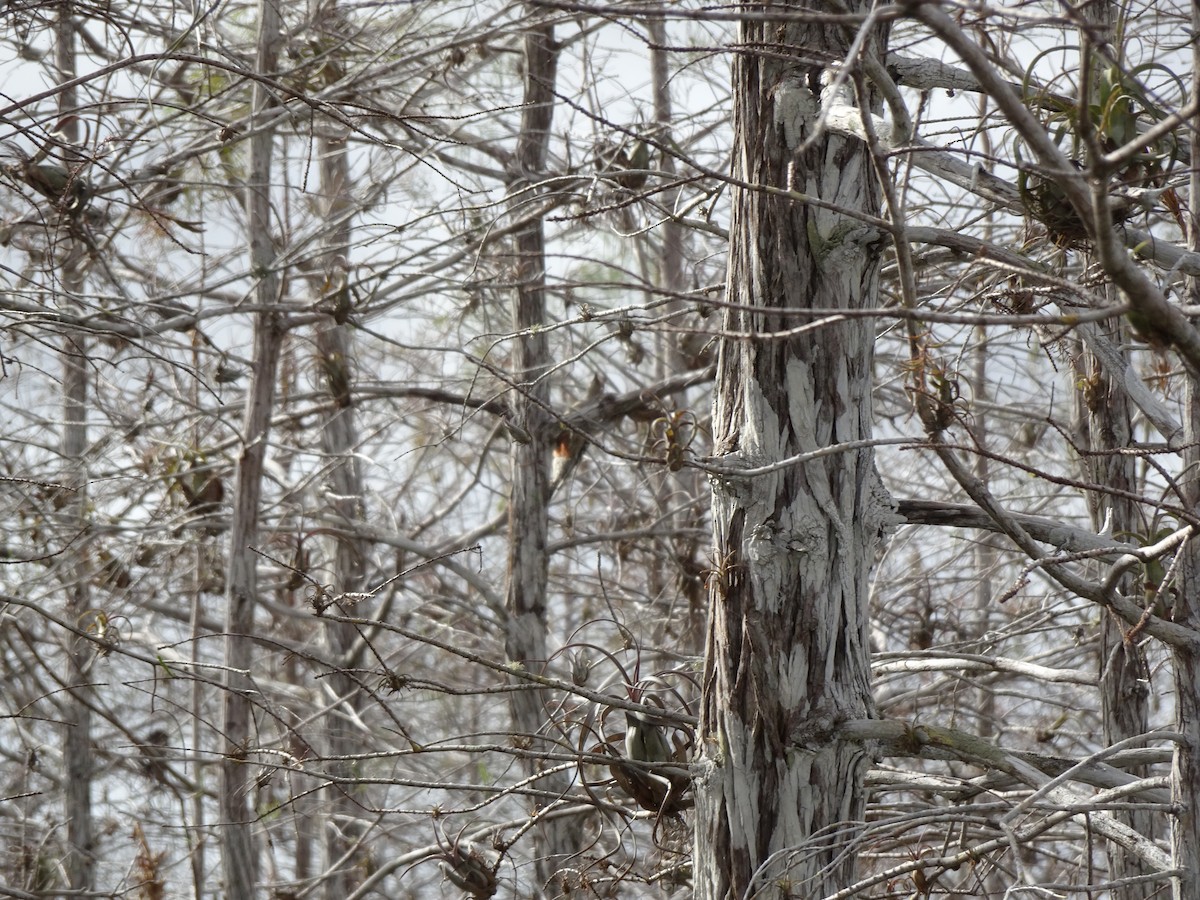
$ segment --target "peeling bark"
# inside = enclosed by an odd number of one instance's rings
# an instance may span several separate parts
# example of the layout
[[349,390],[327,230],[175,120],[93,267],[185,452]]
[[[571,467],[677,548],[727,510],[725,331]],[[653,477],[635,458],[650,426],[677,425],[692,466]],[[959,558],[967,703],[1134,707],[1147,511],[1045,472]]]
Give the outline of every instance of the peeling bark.
[[[854,854],[846,852],[864,812],[862,781],[869,759],[860,745],[837,737],[838,722],[872,715],[867,638],[868,577],[884,514],[872,453],[866,449],[826,457],[749,480],[715,478],[713,489],[716,573],[712,579],[710,620],[700,728],[702,774],[697,788],[697,898],[822,896],[851,881]],[[783,341],[724,340],[720,350],[714,406],[714,442],[723,464],[762,465],[833,444],[870,438],[873,326],[860,320]],[[740,46],[770,50],[739,54],[734,65],[734,176],[740,181],[802,191],[840,208],[875,215],[880,197],[865,144],[825,134],[800,153],[820,108],[823,72],[811,60],[841,58],[851,36],[839,29],[793,21],[785,25],[743,22]],[[875,305],[881,236],[855,219],[747,188],[734,192],[727,292],[726,332],[781,331],[791,321],[781,309],[868,308]],[[779,3],[775,7],[800,12],[799,4]]]
[[[1123,333],[1122,316],[1111,320],[1082,326],[1084,332],[1103,333],[1121,357],[1111,372],[1096,354],[1085,350],[1076,357],[1076,410],[1080,446],[1093,452],[1083,459],[1084,478],[1114,493],[1089,492],[1089,510],[1095,530],[1128,541],[1142,530],[1138,504],[1132,499],[1138,491],[1137,459],[1123,452],[1134,445],[1133,405],[1123,388],[1122,373],[1131,366],[1130,352]],[[1102,613],[1099,660],[1103,737],[1107,746],[1148,731],[1150,679],[1145,653],[1138,641],[1126,639],[1126,629],[1113,612]],[[1089,27],[1087,33],[1080,36],[1086,49],[1097,38],[1111,47],[1119,12],[1110,1],[1087,4],[1081,12]],[[1109,879],[1115,881],[1152,873],[1150,869],[1116,842],[1108,841]],[[1147,838],[1155,838],[1154,815],[1146,809],[1114,812],[1115,817]],[[1120,900],[1147,900],[1160,889],[1153,881],[1124,884],[1113,892]],[[1088,81],[1094,93],[1106,63],[1094,48],[1080,63],[1091,70]],[[1110,305],[1117,305],[1121,299],[1111,284],[1100,287]],[[1127,574],[1117,586],[1121,594],[1132,594],[1135,580]],[[1129,773],[1142,778],[1150,773],[1145,767],[1132,767]],[[1147,585],[1146,601],[1154,599]],[[1147,533],[1145,543],[1154,539]]]
[[[1130,499],[1137,490],[1136,459],[1119,451],[1133,446],[1132,409],[1118,379],[1113,377],[1093,354],[1082,351],[1076,364],[1077,382],[1083,388],[1076,393],[1078,444],[1094,452],[1082,461],[1086,480],[1127,494],[1090,494],[1090,511],[1095,531],[1125,538],[1140,531],[1141,518],[1135,502]],[[1101,627],[1100,660],[1101,707],[1105,744],[1111,744],[1148,731],[1149,674],[1143,651],[1137,643],[1125,640],[1125,627],[1113,613],[1106,613]],[[1110,878],[1116,879],[1148,873],[1114,844],[1109,846]],[[1153,815],[1146,811],[1124,814],[1121,819],[1147,837],[1154,837]],[[1152,882],[1121,887],[1121,896],[1128,898],[1149,897],[1158,888]],[[1119,317],[1109,324],[1115,344],[1120,342],[1121,321]],[[1133,580],[1127,576],[1119,588],[1122,594],[1132,594]],[[1131,774],[1145,776],[1145,767],[1131,768]]]

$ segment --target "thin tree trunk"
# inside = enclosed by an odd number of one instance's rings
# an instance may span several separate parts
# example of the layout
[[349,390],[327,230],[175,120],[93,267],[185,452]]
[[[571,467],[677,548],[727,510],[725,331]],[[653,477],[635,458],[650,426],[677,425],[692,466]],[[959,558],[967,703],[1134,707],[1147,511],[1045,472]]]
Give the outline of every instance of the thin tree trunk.
[[[966,624],[966,640],[982,642],[990,628],[991,612],[995,594],[993,574],[998,554],[989,536],[981,536],[976,543],[974,553],[975,569],[979,574],[975,585],[973,614]],[[987,359],[989,354],[985,329],[978,330],[979,341],[974,352],[973,395],[977,409],[972,428],[973,438],[978,448],[987,449],[989,442]],[[992,686],[989,682],[978,689],[976,705],[979,736],[985,739],[994,739],[997,729],[995,694]],[[989,482],[990,468],[988,454],[980,453],[973,460],[973,473],[984,485]]]
[[[231,519],[227,600],[226,677],[222,733],[227,743],[221,763],[220,805],[223,831],[223,860],[226,896],[231,900],[252,900],[256,895],[257,863],[253,837],[253,793],[248,756],[254,737],[251,699],[254,689],[251,677],[252,639],[257,598],[257,558],[253,549],[257,541],[262,474],[274,401],[276,371],[284,330],[283,317],[278,308],[280,287],[271,232],[270,177],[273,137],[271,129],[256,130],[250,140],[250,169],[246,200],[252,274],[258,279],[256,294],[260,309],[255,320],[252,372],[244,418],[242,451],[238,464]],[[281,19],[276,0],[260,1],[256,70],[263,74],[274,71],[279,48]],[[252,119],[259,122],[272,103],[271,94],[259,81],[253,86]]]
[[[350,328],[346,323],[351,305],[348,280],[351,228],[350,166],[343,139],[322,138],[319,143],[321,154],[321,183],[328,229],[325,239],[323,301],[330,309],[329,319],[317,328],[316,345],[324,381],[333,402],[322,422],[322,445],[329,463],[329,494],[333,514],[350,529],[334,541],[334,594],[362,591],[365,572],[366,542],[349,534],[363,519],[363,472],[356,451],[359,439],[354,401],[352,395],[354,353]],[[358,720],[363,698],[355,679],[348,672],[357,668],[361,648],[357,629],[344,623],[328,622],[325,629],[332,657],[337,667],[328,682],[334,695],[344,699],[348,714],[339,717],[337,709],[331,710],[327,732],[329,755],[336,759],[364,749],[348,723]],[[324,895],[331,900],[341,900],[350,894],[359,878],[351,860],[340,863],[360,838],[358,807],[346,792],[345,780],[353,774],[350,761],[333,762],[331,772],[340,782],[334,785],[325,832],[326,865],[328,869]]]
[[[986,644],[997,593],[994,575],[999,557],[994,537],[988,534],[977,536],[973,554],[977,578],[974,588],[974,605],[965,624],[965,638],[983,648]],[[986,330],[980,327],[975,351],[972,393],[974,414],[971,429],[976,446],[985,450],[989,447],[989,397],[987,373],[987,360],[990,354]],[[986,740],[995,741],[1001,725],[996,708],[996,685],[993,679],[986,677],[976,691],[975,709],[978,736]],[[979,897],[1003,897],[1008,886],[1006,874],[996,867],[984,867],[977,888]],[[972,465],[973,474],[984,484],[988,484],[990,477],[990,459],[984,451],[973,458]]]
[[[205,786],[209,768],[205,763],[205,742],[211,731],[206,725],[204,714],[208,691],[206,680],[196,679],[191,686],[190,707],[191,727],[190,731],[191,741],[190,766],[192,779],[195,786],[190,797],[192,816],[190,824],[192,831],[189,835],[191,872],[194,900],[204,900],[203,888],[208,876],[206,863],[208,838]],[[202,569],[206,555],[211,558],[212,549],[197,543],[191,548],[190,605],[191,663],[197,666],[201,663],[201,635],[207,633],[203,626],[203,580]]]
[[[95,884],[95,855],[91,791],[94,759],[92,750],[89,669],[95,654],[90,641],[75,639],[68,654],[69,671],[63,746],[65,806],[67,825],[67,851],[64,859],[68,886],[74,891],[91,891]],[[66,333],[63,349],[63,407],[64,421],[61,446],[71,485],[64,511],[69,531],[77,533],[85,531],[88,517],[87,412],[89,386],[87,335],[80,330]],[[87,550],[78,548],[75,563],[68,568],[66,621],[82,622],[92,606],[88,578]],[[60,79],[66,83],[75,77],[75,26],[69,3],[59,8],[56,32],[56,65]],[[82,289],[82,247],[76,239],[64,241],[65,255],[61,269],[61,284],[70,304],[74,304]],[[71,147],[78,142],[77,95],[73,87],[63,90],[58,97],[60,139]],[[68,168],[78,162],[68,158],[63,161]]]
[[[1200,895],[1200,655],[1179,646],[1173,653],[1176,722],[1175,729],[1185,739],[1175,747],[1172,775],[1172,799],[1175,806],[1171,832],[1172,862],[1182,873],[1172,880],[1172,900],[1192,900]],[[1186,507],[1194,513],[1200,506],[1200,384],[1185,366],[1186,378],[1184,421],[1185,435],[1183,497]],[[1193,629],[1200,628],[1200,542],[1194,538],[1182,547],[1181,577],[1173,612],[1173,621]],[[1189,179],[1187,232],[1188,246],[1192,251],[1200,250],[1200,169],[1193,166]],[[1200,95],[1200,45],[1193,43],[1192,96]],[[1199,114],[1193,119],[1190,146],[1192,160],[1200,159],[1200,121]],[[1192,278],[1188,281],[1189,301],[1194,304],[1200,301],[1200,279]],[[1200,33],[1200,4],[1192,4],[1192,33]]]
[[[1077,423],[1081,447],[1092,452],[1082,461],[1086,479],[1114,492],[1095,495],[1090,511],[1095,530],[1107,529],[1116,539],[1125,540],[1142,529],[1136,504],[1129,498],[1137,494],[1136,459],[1120,452],[1133,446],[1132,410],[1119,378],[1112,378],[1104,369],[1099,359],[1084,349],[1077,361]],[[1103,736],[1107,745],[1148,731],[1149,674],[1143,651],[1136,643],[1125,639],[1125,629],[1115,615],[1107,614],[1102,619],[1099,663]],[[1111,841],[1108,846],[1110,879],[1149,874],[1140,863]],[[1115,811],[1115,815],[1150,839],[1154,837],[1154,817],[1151,813]],[[1158,887],[1153,883],[1123,885],[1119,895],[1127,900],[1150,897]],[[1122,317],[1106,322],[1105,336],[1119,346],[1122,342]],[[1131,578],[1125,577],[1118,588],[1128,594],[1134,586]],[[1142,777],[1147,774],[1143,766],[1130,769],[1130,773]],[[1097,324],[1083,327],[1101,329]]]
[[[1176,647],[1173,654],[1176,707],[1176,730],[1184,739],[1175,746],[1172,774],[1172,799],[1175,806],[1171,834],[1173,863],[1181,872],[1172,881],[1172,897],[1176,900],[1192,900],[1200,895],[1200,656],[1190,649]],[[1194,511],[1200,507],[1200,385],[1190,373],[1187,377],[1184,415],[1185,436],[1183,494],[1187,508]],[[1180,582],[1173,610],[1174,622],[1193,629],[1200,629],[1200,542],[1193,538],[1181,548]],[[1200,299],[1200,291],[1194,280],[1190,289],[1192,303]],[[1194,240],[1198,224],[1193,210],[1192,231]],[[1200,180],[1194,172],[1192,179],[1193,189]],[[1193,152],[1200,150],[1194,139]]]
[[[1085,478],[1113,493],[1093,492],[1090,510],[1093,526],[1098,532],[1106,528],[1118,540],[1128,540],[1143,529],[1137,504],[1129,498],[1138,494],[1137,459],[1122,452],[1133,446],[1133,411],[1120,373],[1110,374],[1085,344],[1076,364],[1078,390],[1075,395],[1082,447],[1094,453],[1083,460]],[[1148,731],[1149,673],[1144,653],[1136,641],[1126,640],[1124,627],[1114,614],[1103,615],[1100,648],[1100,679],[1103,737],[1107,745]],[[1086,4],[1081,12],[1091,28],[1092,41],[1111,42],[1118,12],[1112,3],[1104,1]],[[1111,840],[1108,844],[1109,877],[1114,880],[1151,873],[1144,864]],[[1113,814],[1148,838],[1154,838],[1154,815],[1148,811],[1117,811]],[[1104,322],[1086,325],[1120,348],[1127,348],[1122,316]],[[1115,895],[1123,900],[1144,900],[1156,894],[1158,885],[1151,882],[1123,885]],[[1107,65],[1095,51],[1080,63],[1093,71],[1089,83],[1095,86]],[[1114,286],[1105,287],[1106,300],[1115,305],[1121,301]],[[1127,595],[1134,586],[1132,577],[1125,577],[1117,588]],[[1134,767],[1129,772],[1141,778],[1148,774],[1146,767]],[[1096,262],[1091,253],[1082,257],[1085,266]],[[1129,349],[1118,349],[1122,357],[1128,361]]]
[[[553,441],[547,413],[549,390],[545,376],[551,364],[545,325],[545,271],[544,224],[537,219],[515,234],[517,285],[512,301],[512,325],[518,334],[511,359],[515,389],[511,404],[513,422],[522,438],[512,443],[507,601],[508,617],[506,656],[531,671],[541,672],[547,661],[548,506],[550,499],[550,457]],[[543,11],[531,6],[524,41],[525,83],[521,127],[509,189],[515,214],[527,209],[546,162],[553,113],[557,55],[554,32]],[[539,890],[550,882],[574,846],[569,824],[545,819],[534,833],[535,869]],[[512,696],[514,730],[532,740],[545,726],[545,699],[542,691],[518,690]],[[543,778],[536,784],[540,790],[564,790],[562,779]],[[531,773],[539,768],[537,761],[530,761]]]
[[[660,17],[652,17],[645,22],[650,41],[651,69],[655,129],[653,135],[656,142],[667,147],[675,146],[671,130],[674,116],[672,105],[668,42],[665,21]],[[659,270],[660,288],[670,294],[681,293],[683,285],[683,228],[676,220],[668,218],[655,229],[660,235]],[[688,362],[681,348],[682,336],[664,333],[668,342],[665,353],[659,354],[666,367],[657,373],[660,379],[687,369]],[[658,167],[668,181],[673,179],[676,169],[676,159],[669,153],[660,153]],[[673,187],[662,195],[661,202],[672,208],[680,189]],[[668,311],[677,312],[683,307],[681,301],[671,298],[667,304]]]
[[[697,652],[702,638],[702,567],[697,561],[701,553],[700,540],[679,533],[697,519],[703,490],[701,472],[691,467],[672,472],[663,466],[655,475],[653,482],[667,531],[665,542],[672,554],[664,574],[675,573],[675,583],[668,586],[673,604],[663,624],[681,637],[682,646],[674,649]],[[670,53],[666,25],[663,17],[652,17],[645,23],[650,40],[651,70],[655,128],[653,134],[655,142],[668,148],[676,146],[672,130],[674,119],[671,88]],[[683,226],[672,218],[666,218],[654,229],[659,236],[658,272],[659,288],[668,294],[667,312],[681,313],[685,304],[675,297],[684,290]],[[696,335],[660,332],[657,376],[660,380],[698,366],[695,360],[702,346]],[[670,153],[661,152],[657,163],[665,181],[673,182],[676,171],[676,160]],[[680,193],[679,188],[672,186],[660,196],[660,203],[673,210]],[[684,390],[678,398],[679,407],[685,411],[689,407],[688,392]],[[680,503],[682,497],[687,499],[686,507]]]
[[[701,771],[697,784],[696,897],[708,900],[823,896],[850,882],[856,854],[847,851],[864,813],[863,775],[870,761],[861,747],[835,737],[836,722],[871,715],[868,638],[868,576],[881,526],[881,491],[869,449],[833,455],[746,480],[731,475],[713,482],[715,558],[699,738]],[[759,466],[836,443],[870,438],[873,326],[863,318],[783,340],[724,339],[720,348],[714,404],[715,455],[724,467]],[[786,24],[743,21],[734,69],[734,177],[738,182],[804,191],[842,209],[877,214],[880,197],[866,146],[825,135],[798,154],[818,115],[822,71],[812,60],[841,60],[848,43],[844,31],[798,21],[805,7],[791,2],[769,4],[766,9],[799,14]],[[796,320],[781,310],[813,308],[869,308],[875,306],[881,236],[855,219],[747,187],[734,190],[725,331],[763,334],[794,327]],[[881,53],[870,41],[864,52]]]
[[[1181,872],[1172,881],[1172,897],[1176,900],[1193,900],[1200,895],[1200,656],[1187,648],[1175,648],[1173,663],[1176,704],[1176,731],[1185,739],[1175,747],[1172,775],[1172,798],[1176,812],[1172,819],[1172,862]],[[1200,386],[1189,374],[1185,414],[1186,449],[1184,455],[1186,477],[1183,484],[1188,509],[1200,510],[1200,452],[1196,449],[1200,438]],[[1174,621],[1189,628],[1200,629],[1200,542],[1193,538],[1180,550],[1183,555],[1179,588],[1173,612]],[[1192,288],[1192,302],[1200,298],[1200,291]]]

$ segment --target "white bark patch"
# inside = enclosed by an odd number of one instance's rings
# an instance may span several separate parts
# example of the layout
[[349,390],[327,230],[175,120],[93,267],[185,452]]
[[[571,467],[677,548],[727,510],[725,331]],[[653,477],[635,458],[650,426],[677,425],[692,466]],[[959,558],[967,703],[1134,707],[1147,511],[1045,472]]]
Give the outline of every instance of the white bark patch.
[[[744,387],[745,397],[745,421],[742,431],[741,446],[745,453],[746,461],[752,465],[779,459],[783,454],[779,424],[775,411],[766,401],[756,379],[746,378]],[[751,371],[752,367],[748,366],[745,371]]]
[[809,696],[807,677],[809,661],[808,644],[803,641],[796,641],[786,656],[781,655],[780,662],[781,672],[778,683],[780,690],[780,705],[785,708],[794,709],[800,706]]
[[[794,554],[802,554],[801,567],[815,577],[824,577],[828,548],[826,518],[835,501],[823,478],[814,479],[808,496],[795,498],[790,508],[782,510],[774,520],[774,504],[779,488],[779,476],[769,475],[754,479],[749,486],[750,497],[743,497],[748,526],[743,549],[751,565],[750,575],[755,585],[754,595],[764,604],[764,610],[774,615],[785,602],[792,602],[791,593],[783,587]],[[774,410],[765,400],[757,383],[748,380],[744,387],[746,394],[746,417],[742,432],[742,447],[748,464],[778,459],[799,449],[805,452],[815,449],[826,441],[830,429],[828,423],[818,430],[816,418],[820,416],[822,404],[815,398],[811,376],[804,362],[792,358],[788,364],[789,423],[796,436],[796,446],[784,447],[787,435]],[[821,462],[810,464],[820,468]]]
[[782,127],[784,134],[786,147],[790,150],[794,150],[803,142],[808,124],[819,114],[819,106],[815,96],[800,78],[787,77],[776,87],[774,108],[775,124]]
[[726,764],[719,769],[724,776],[723,792],[730,819],[729,834],[732,846],[740,848],[749,848],[755,844],[760,823],[758,799],[759,793],[757,762],[753,750],[750,732],[738,718],[731,716],[726,718],[728,749],[729,756]]
[[778,548],[775,543],[774,529],[768,523],[761,523],[752,527],[745,541],[746,554],[751,563],[751,577],[755,585],[755,594],[772,614],[777,612],[782,602],[782,592],[783,573],[778,556]]
[[788,360],[786,375],[790,423],[800,452],[805,453],[815,451],[819,446],[816,433],[817,423],[821,412],[820,403],[814,396],[812,379],[807,363],[794,357]]
[[[812,811],[814,803],[803,801],[812,794],[812,763],[816,755],[810,751],[790,751],[786,763],[779,765],[782,770],[779,774],[780,792],[783,796],[795,797],[802,801],[794,805],[781,803],[777,825],[772,840],[772,851],[783,849],[803,842],[812,832]],[[808,813],[801,819],[801,811]]]
[[[846,138],[830,138],[825,151],[825,163],[819,170],[820,175],[821,197],[839,200],[845,199],[853,201],[861,193],[859,186],[866,175],[863,170],[864,157],[859,154],[849,154],[845,152]],[[838,220],[843,221],[852,227],[862,228],[861,224],[853,220],[848,220],[839,216]]]

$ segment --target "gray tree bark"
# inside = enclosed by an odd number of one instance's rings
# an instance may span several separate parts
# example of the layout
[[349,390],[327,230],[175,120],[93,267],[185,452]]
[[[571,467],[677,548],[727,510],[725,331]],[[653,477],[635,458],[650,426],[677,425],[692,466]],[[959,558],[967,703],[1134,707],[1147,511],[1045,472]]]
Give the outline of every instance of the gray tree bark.
[[[1172,900],[1192,900],[1200,895],[1200,658],[1195,652],[1175,647],[1173,654],[1176,718],[1175,729],[1185,740],[1175,747],[1172,776],[1172,800],[1175,806],[1171,832],[1172,863],[1181,871],[1172,881]],[[1186,383],[1184,422],[1185,434],[1182,488],[1184,504],[1193,512],[1200,509],[1200,384],[1195,374],[1188,371]],[[1200,629],[1200,543],[1193,538],[1181,548],[1180,581],[1173,612],[1173,621],[1193,629]],[[1194,252],[1200,249],[1200,169],[1193,166],[1189,178],[1187,232],[1188,248]],[[1192,97],[1200,90],[1200,45],[1193,44]],[[1200,129],[1193,127],[1191,131],[1190,151],[1192,160],[1200,159]],[[1200,298],[1200,279],[1193,277],[1188,280],[1189,303],[1195,304]],[[1192,29],[1200,29],[1200,5],[1192,4]]]
[[[665,21],[661,16],[647,19],[645,25],[652,45],[650,53],[654,120],[655,126],[654,137],[662,146],[675,147],[672,132],[674,117],[671,89],[669,47]],[[683,291],[683,227],[676,220],[668,218],[654,230],[660,235],[660,247],[658,257],[658,287],[669,294],[677,294]],[[667,345],[657,358],[661,369],[656,373],[660,379],[686,370],[688,361],[682,349],[683,336],[666,334]],[[674,179],[676,171],[675,157],[665,152],[660,154],[658,168],[668,182]],[[661,202],[672,208],[680,193],[678,188],[672,187],[662,195]],[[684,307],[679,299],[669,299],[667,305],[668,311],[677,312]]]
[[[1176,730],[1185,740],[1175,747],[1172,774],[1172,800],[1175,807],[1171,830],[1172,863],[1180,872],[1172,881],[1172,900],[1193,900],[1200,895],[1200,657],[1189,649],[1174,648],[1173,665],[1176,706]],[[1185,419],[1186,449],[1183,454],[1186,475],[1182,483],[1185,502],[1190,510],[1200,509],[1200,422],[1200,385],[1189,375],[1186,399]],[[1190,628],[1200,630],[1200,544],[1194,538],[1181,548],[1180,582],[1173,613],[1174,622]],[[1200,291],[1192,286],[1192,303],[1200,298]]]
[[[513,393],[511,403],[512,421],[522,438],[512,443],[507,599],[508,619],[505,654],[532,672],[542,672],[547,660],[548,507],[551,498],[550,461],[554,438],[548,414],[550,356],[545,325],[545,242],[543,221],[536,218],[515,234],[517,286],[512,298],[512,326],[518,334],[512,353]],[[557,53],[553,25],[545,20],[545,12],[531,5],[524,41],[525,81],[521,125],[508,186],[514,215],[521,215],[537,192],[536,183],[545,168],[554,105]],[[569,825],[558,819],[543,820],[534,833],[535,870],[539,889],[550,883],[566,857],[576,850]],[[521,739],[536,742],[546,723],[544,692],[525,689],[512,693],[513,725]],[[536,783],[540,790],[565,790],[563,779],[546,777]],[[529,761],[531,774],[541,769],[536,760]]]
[[[96,653],[90,641],[74,638],[68,656],[68,693],[63,724],[64,800],[67,825],[67,846],[64,864],[69,889],[86,893],[95,887],[95,852],[91,792],[94,764],[91,733],[91,694],[89,669]],[[63,425],[61,448],[71,487],[63,512],[67,533],[86,533],[89,513],[87,446],[87,417],[89,386],[88,340],[85,332],[72,330],[65,335],[62,354]],[[85,540],[80,544],[73,563],[67,567],[66,620],[84,623],[92,606]],[[70,82],[76,75],[75,24],[69,4],[60,6],[56,25],[55,64],[62,82]],[[73,306],[83,288],[82,267],[83,245],[75,239],[65,240],[60,280],[69,305]],[[58,94],[59,138],[68,148],[78,142],[77,92],[72,86]],[[69,170],[80,162],[69,158],[62,160]],[[65,152],[64,146],[51,152]]]
[[[839,721],[871,716],[867,627],[868,579],[884,509],[871,451],[858,449],[744,481],[733,476],[713,481],[715,560],[699,736],[701,772],[697,785],[696,896],[703,899],[821,897],[849,883],[854,866],[853,840],[864,813],[863,777],[869,761],[861,745],[840,740],[835,733]],[[874,307],[882,237],[875,229],[835,210],[876,214],[880,196],[865,144],[813,132],[822,97],[822,67],[813,61],[839,61],[849,44],[847,32],[797,19],[785,24],[743,21],[734,69],[734,190],[724,338],[720,347],[714,405],[714,450],[722,463],[761,466],[805,451],[870,437],[873,327],[867,320],[842,322],[782,340],[754,338],[797,325],[786,309]],[[827,209],[756,188],[761,185],[777,191],[791,186],[834,206]],[[800,3],[768,3],[767,11],[802,13]],[[882,53],[877,33],[864,52]]]
[[[669,565],[662,567],[664,576],[674,574],[674,581],[665,585],[672,604],[666,617],[673,632],[679,636],[680,652],[698,652],[703,637],[701,559],[704,553],[699,539],[686,535],[686,526],[694,522],[702,504],[707,501],[700,471],[687,467],[674,471],[665,466],[654,473],[652,481],[668,536],[664,543],[670,551]],[[661,147],[674,148],[676,144],[672,128],[674,121],[669,41],[664,17],[647,18],[645,25],[651,44],[650,55],[655,129],[652,136]],[[666,310],[682,314],[686,305],[676,297],[684,291],[684,228],[678,221],[667,217],[653,231],[659,236],[657,287],[668,295]],[[661,380],[704,365],[699,361],[707,338],[699,334],[659,333],[656,376]],[[656,165],[669,185],[676,177],[676,159],[668,152],[661,152]],[[658,202],[673,211],[682,192],[673,184],[659,195]],[[690,407],[687,390],[674,401],[682,411]],[[658,596],[657,585],[651,594]]]
[[[222,731],[226,744],[221,763],[220,801],[225,895],[230,900],[251,900],[256,897],[257,863],[253,832],[254,808],[249,750],[254,739],[251,698],[255,691],[251,670],[255,610],[257,603],[257,558],[253,549],[257,541],[262,475],[274,403],[276,370],[285,329],[282,313],[278,310],[280,289],[271,224],[270,174],[273,144],[272,129],[256,129],[250,139],[250,167],[246,201],[252,275],[257,278],[256,297],[260,309],[254,323],[253,363],[244,416],[241,454],[236,467],[236,484],[231,513],[229,560],[226,588],[227,615],[226,668]],[[256,71],[263,74],[274,72],[280,44],[281,17],[277,0],[260,0]],[[252,99],[252,128],[261,121],[273,102],[270,93],[261,82],[254,83]]]
[[[1095,355],[1083,349],[1077,361],[1077,433],[1083,450],[1089,452],[1082,461],[1086,480],[1126,494],[1093,492],[1090,511],[1095,529],[1100,532],[1106,525],[1116,540],[1126,540],[1143,529],[1136,504],[1129,498],[1137,494],[1138,484],[1135,458],[1119,452],[1133,446],[1132,409],[1120,379],[1112,376]],[[1100,647],[1101,714],[1106,745],[1146,732],[1148,728],[1149,673],[1145,657],[1137,641],[1125,640],[1126,627],[1113,613],[1103,614]],[[1111,841],[1108,847],[1110,878],[1117,879],[1149,873],[1144,866]],[[1148,811],[1116,813],[1120,819],[1148,838],[1154,838],[1154,815]],[[1152,882],[1124,885],[1119,895],[1127,900],[1150,897],[1158,887]],[[1099,331],[1119,345],[1122,341],[1122,317],[1115,318]],[[1134,579],[1127,577],[1120,582],[1121,593],[1131,594]],[[1132,767],[1129,774],[1145,777],[1145,767]]]
[[[351,235],[350,167],[344,138],[320,138],[321,184],[328,230],[324,238],[323,302],[330,316],[316,331],[316,345],[325,386],[333,402],[322,418],[322,446],[328,460],[328,501],[333,515],[349,528],[334,540],[334,594],[363,590],[367,549],[365,541],[351,534],[364,517],[364,488],[361,461],[355,454],[360,440],[353,396],[354,354],[351,327],[346,323],[352,306],[348,282]],[[345,623],[329,622],[325,626],[332,657],[337,667],[328,680],[332,694],[345,700],[347,716],[331,709],[328,730],[328,751],[331,757],[346,757],[363,748],[347,723],[358,720],[363,698],[357,682],[348,672],[358,668],[362,647],[357,629]],[[360,838],[359,808],[347,793],[344,780],[330,789],[334,791],[325,832],[327,875],[324,894],[330,900],[344,900],[359,880],[352,860],[345,859]],[[332,764],[332,774],[343,780],[352,776],[352,764],[344,761]],[[338,16],[332,6],[326,13]]]
[[[1114,493],[1092,492],[1089,496],[1089,510],[1095,531],[1111,533],[1117,540],[1128,541],[1143,530],[1138,504],[1129,498],[1138,495],[1137,459],[1122,452],[1134,445],[1133,406],[1124,388],[1123,371],[1110,371],[1090,348],[1092,341],[1083,341],[1076,359],[1076,422],[1085,479]],[[1099,659],[1103,739],[1108,745],[1148,731],[1149,673],[1145,656],[1137,640],[1126,640],[1126,627],[1111,611],[1102,615]],[[1118,11],[1110,1],[1087,4],[1081,12],[1091,31],[1091,40],[1113,41]],[[1082,326],[1113,345],[1125,369],[1132,364],[1123,316],[1104,322]],[[1112,840],[1107,847],[1110,880],[1150,874],[1150,869]],[[1118,819],[1152,840],[1154,836],[1154,814],[1144,811],[1113,811]],[[1151,881],[1122,885],[1115,894],[1124,900],[1146,900],[1157,892],[1159,886]],[[1094,91],[1107,64],[1095,50],[1080,65],[1091,68],[1090,82]],[[1098,288],[1114,306],[1120,302],[1119,292],[1111,284]],[[1132,593],[1134,579],[1126,575],[1117,587],[1124,594]],[[1129,773],[1143,778],[1148,773],[1145,767],[1131,767]],[[1082,257],[1085,267],[1096,263],[1092,253]]]

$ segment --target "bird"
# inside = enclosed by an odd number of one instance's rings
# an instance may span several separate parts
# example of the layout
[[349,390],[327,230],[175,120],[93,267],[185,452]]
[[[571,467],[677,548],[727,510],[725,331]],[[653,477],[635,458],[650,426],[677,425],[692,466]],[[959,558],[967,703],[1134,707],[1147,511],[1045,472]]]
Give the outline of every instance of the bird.
[[672,761],[673,756],[667,743],[662,726],[646,712],[627,710],[626,715],[627,724],[625,737],[626,755],[629,760],[640,763],[663,763]]
[[[692,803],[689,793],[691,785],[689,775],[680,766],[684,751],[675,749],[667,739],[667,727],[658,710],[647,706],[641,709],[626,710],[625,758],[616,760],[608,767],[615,781],[637,805],[660,816],[674,816]],[[647,770],[646,766],[665,763],[674,764],[657,771]],[[638,703],[636,693],[633,698]]]
[[62,209],[69,213],[78,214],[88,205],[94,193],[93,187],[78,171],[69,169],[61,163],[44,161],[44,154],[31,158],[22,150],[7,142],[5,143],[5,155],[16,159],[18,163],[3,165],[5,174],[19,179],[44,196],[61,204]]
[[628,152],[624,147],[620,148],[614,160],[618,168],[622,168],[626,171],[617,173],[614,177],[618,184],[630,190],[639,190],[647,183],[647,171],[650,161],[650,147],[644,140],[637,140],[633,147],[632,152]]

